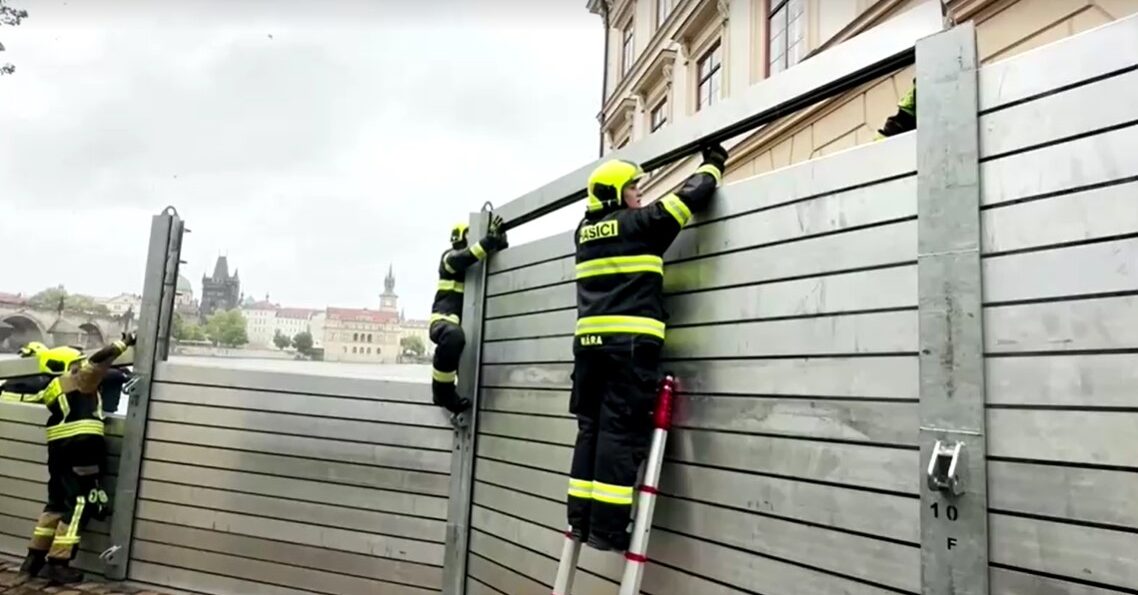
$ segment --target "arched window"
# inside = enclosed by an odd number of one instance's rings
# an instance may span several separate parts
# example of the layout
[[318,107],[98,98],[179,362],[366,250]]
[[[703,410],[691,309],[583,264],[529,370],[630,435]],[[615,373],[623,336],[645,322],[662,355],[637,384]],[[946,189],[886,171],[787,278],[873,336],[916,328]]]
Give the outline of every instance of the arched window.
[[352,349],[352,353],[355,354],[357,353],[357,348],[353,346]]
[[373,337],[371,333],[370,332],[367,336],[367,341],[368,343],[372,343],[373,341]]
[[371,353],[371,347],[368,347],[366,351],[369,356]]
[[359,340],[359,338],[358,333],[353,333],[353,342],[355,342]]

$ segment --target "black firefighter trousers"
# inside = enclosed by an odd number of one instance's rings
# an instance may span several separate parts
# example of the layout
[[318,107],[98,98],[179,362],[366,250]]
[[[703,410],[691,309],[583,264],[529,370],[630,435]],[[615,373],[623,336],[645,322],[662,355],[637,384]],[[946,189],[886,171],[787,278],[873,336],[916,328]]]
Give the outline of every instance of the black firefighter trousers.
[[600,541],[617,550],[628,548],[630,515],[638,471],[648,451],[652,433],[652,415],[659,378],[660,344],[644,339],[636,339],[630,348],[613,351],[579,349],[575,356],[570,410],[578,419],[578,431],[570,473],[567,510],[569,524],[575,534],[583,540]]
[[429,338],[436,346],[433,358],[432,383],[433,402],[457,414],[466,408],[463,402],[468,400],[460,399],[456,391],[457,369],[466,342],[464,333],[460,325],[446,320],[437,320],[429,328]]
[[28,549],[39,552],[45,552],[48,559],[68,560],[74,557],[80,540],[80,532],[91,518],[104,519],[110,515],[109,498],[101,482],[105,472],[106,450],[104,437],[96,434],[85,434],[48,443],[48,500],[34,530]]

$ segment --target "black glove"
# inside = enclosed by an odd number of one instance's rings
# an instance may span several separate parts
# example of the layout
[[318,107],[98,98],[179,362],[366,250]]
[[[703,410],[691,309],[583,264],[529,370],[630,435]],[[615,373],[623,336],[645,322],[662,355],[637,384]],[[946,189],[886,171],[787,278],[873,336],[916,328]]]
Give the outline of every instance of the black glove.
[[718,142],[707,146],[702,149],[702,155],[704,163],[716,166],[722,172],[725,168],[725,164],[728,158],[728,153]]
[[488,234],[497,234],[503,232],[502,228],[504,224],[504,221],[502,217],[498,215],[494,215],[491,219],[488,229]]
[[130,347],[136,344],[137,339],[136,332],[130,332],[122,333],[121,341],[123,342],[125,346]]
[[508,248],[508,242],[506,234],[504,231],[495,231],[491,230],[480,242],[484,248],[490,251],[499,251]]

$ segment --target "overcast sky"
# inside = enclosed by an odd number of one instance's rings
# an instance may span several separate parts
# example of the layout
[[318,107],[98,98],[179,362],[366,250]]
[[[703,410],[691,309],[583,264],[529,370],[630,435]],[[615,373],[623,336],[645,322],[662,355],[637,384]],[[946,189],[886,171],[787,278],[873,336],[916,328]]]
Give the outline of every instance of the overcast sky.
[[[145,2],[141,0],[8,0],[31,14],[20,28],[0,27],[0,62],[14,62],[17,73],[0,79],[0,291],[30,293],[62,282],[70,291],[105,296],[141,289],[150,216],[173,204],[187,222],[183,271],[200,295],[200,277],[221,253],[240,271],[243,292],[291,306],[376,307],[388,264],[394,264],[400,301],[410,317],[429,312],[439,253],[446,247],[449,227],[488,200],[500,204],[596,158],[603,44],[602,25],[581,0],[196,0],[192,2]],[[513,244],[573,225],[577,213],[510,237]]]

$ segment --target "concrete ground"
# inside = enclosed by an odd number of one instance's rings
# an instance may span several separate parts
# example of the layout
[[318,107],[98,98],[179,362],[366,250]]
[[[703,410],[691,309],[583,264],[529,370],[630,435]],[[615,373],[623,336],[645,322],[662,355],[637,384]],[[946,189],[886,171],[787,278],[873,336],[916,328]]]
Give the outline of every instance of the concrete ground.
[[0,595],[164,595],[155,591],[138,589],[115,583],[109,583],[94,579],[77,585],[48,587],[45,579],[37,579],[18,587],[8,587],[14,578],[19,566],[19,561],[12,561],[5,559],[0,559]]

